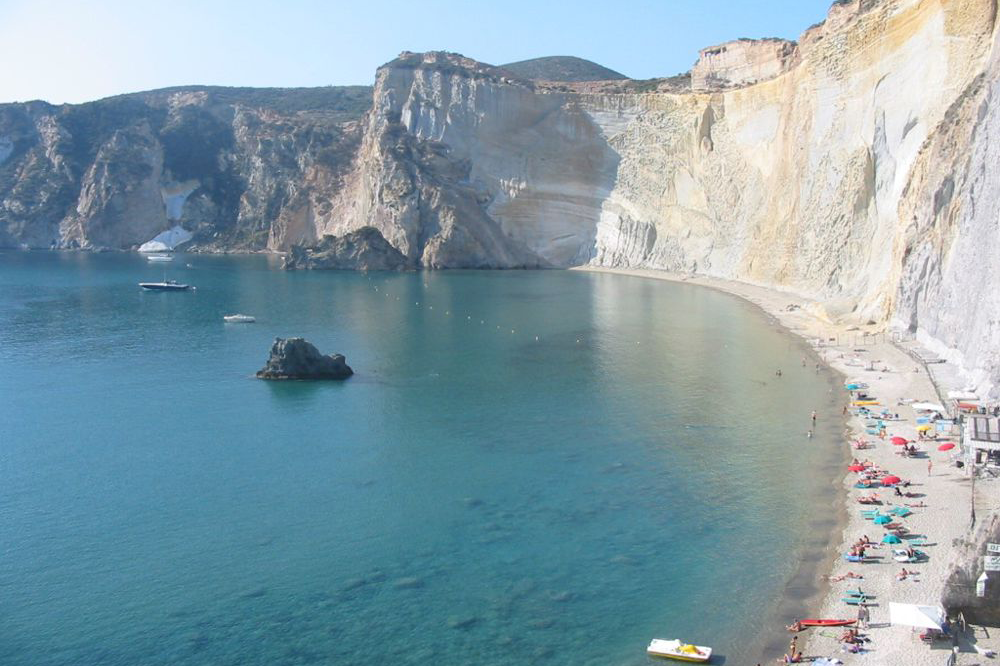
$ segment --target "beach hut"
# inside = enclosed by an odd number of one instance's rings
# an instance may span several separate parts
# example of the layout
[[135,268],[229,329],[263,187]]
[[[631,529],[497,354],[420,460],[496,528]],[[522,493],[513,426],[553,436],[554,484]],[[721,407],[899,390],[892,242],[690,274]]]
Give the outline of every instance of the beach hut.
[[966,420],[963,442],[965,452],[968,457],[967,463],[986,464],[1000,469],[1000,418],[979,415],[975,415]]
[[891,625],[914,627],[942,631],[946,621],[944,609],[940,606],[929,606],[891,602],[889,606],[890,614],[890,621]]

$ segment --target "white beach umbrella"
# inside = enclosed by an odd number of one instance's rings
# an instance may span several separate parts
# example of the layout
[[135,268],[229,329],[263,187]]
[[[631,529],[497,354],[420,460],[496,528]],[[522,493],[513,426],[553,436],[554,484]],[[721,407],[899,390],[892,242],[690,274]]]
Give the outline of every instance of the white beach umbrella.
[[945,408],[942,406],[935,403],[914,403],[910,406],[915,410],[920,411],[929,411],[944,412]]
[[941,630],[945,621],[945,610],[939,606],[927,606],[890,602],[890,623],[896,625]]

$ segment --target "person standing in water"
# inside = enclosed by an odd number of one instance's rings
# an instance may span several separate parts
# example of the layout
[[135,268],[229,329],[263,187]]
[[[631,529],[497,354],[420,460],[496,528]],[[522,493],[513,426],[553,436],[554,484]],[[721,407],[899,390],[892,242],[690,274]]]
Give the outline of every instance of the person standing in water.
[[814,425],[816,422],[817,418],[817,414],[815,410],[813,410],[811,414],[811,419]]

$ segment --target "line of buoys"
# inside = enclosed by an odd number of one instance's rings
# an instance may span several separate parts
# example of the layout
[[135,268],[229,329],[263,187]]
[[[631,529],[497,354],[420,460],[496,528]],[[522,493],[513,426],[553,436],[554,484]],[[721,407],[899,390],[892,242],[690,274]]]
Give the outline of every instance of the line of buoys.
[[[375,292],[379,292],[379,288],[377,285],[373,285],[373,289]],[[466,317],[467,321],[473,321],[472,315],[467,315]],[[388,298],[392,296],[389,292],[381,292]],[[420,301],[414,301],[415,306],[420,307],[421,303]],[[429,305],[426,307],[430,310],[434,309],[434,305]],[[540,339],[538,335],[534,335],[534,340],[539,341]],[[444,315],[450,316],[450,310],[446,310]],[[429,288],[429,283],[423,283],[424,288]],[[511,334],[516,334],[516,329],[510,329]],[[500,330],[501,326],[496,324],[496,330]],[[485,320],[480,320],[481,325],[485,325]],[[395,295],[395,300],[399,301],[400,297]],[[369,284],[373,280],[368,276]],[[577,339],[576,342],[580,343],[582,339]],[[641,344],[637,340],[636,345]]]

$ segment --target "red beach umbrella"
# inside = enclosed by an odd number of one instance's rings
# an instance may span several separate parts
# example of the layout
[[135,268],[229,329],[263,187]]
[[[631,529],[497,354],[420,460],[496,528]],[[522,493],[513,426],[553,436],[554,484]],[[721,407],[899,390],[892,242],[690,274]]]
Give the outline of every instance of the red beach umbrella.
[[947,451],[952,449],[955,448],[955,444],[948,442],[950,443],[945,443],[941,444],[938,448],[939,451]]
[[887,475],[881,479],[883,485],[893,485],[900,482],[901,478],[897,476],[893,475]]
[[857,464],[853,464],[848,466],[848,470],[852,472],[859,472],[864,471],[865,467],[863,465]]
[[890,439],[893,445],[904,445],[908,443],[908,440],[902,437],[898,436],[894,436]]

